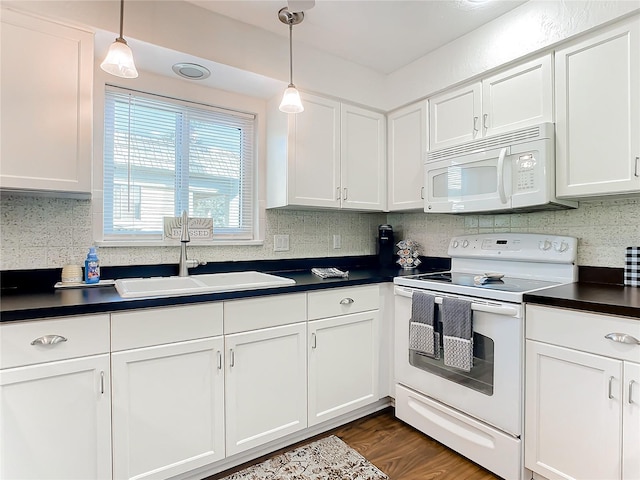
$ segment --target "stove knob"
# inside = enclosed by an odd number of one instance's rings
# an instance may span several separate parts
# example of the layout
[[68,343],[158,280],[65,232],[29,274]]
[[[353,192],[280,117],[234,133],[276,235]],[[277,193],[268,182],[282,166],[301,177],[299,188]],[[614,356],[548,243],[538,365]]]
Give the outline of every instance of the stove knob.
[[561,253],[566,251],[569,247],[568,243],[567,243],[563,241],[559,242],[554,242],[554,248],[556,251]]
[[467,248],[469,244],[469,241],[468,240],[464,240],[462,243],[462,247],[465,248]]
[[457,248],[459,244],[457,240],[454,240],[452,243],[452,247],[455,248]]
[[552,246],[551,242],[549,240],[539,241],[539,249],[545,251],[549,250]]

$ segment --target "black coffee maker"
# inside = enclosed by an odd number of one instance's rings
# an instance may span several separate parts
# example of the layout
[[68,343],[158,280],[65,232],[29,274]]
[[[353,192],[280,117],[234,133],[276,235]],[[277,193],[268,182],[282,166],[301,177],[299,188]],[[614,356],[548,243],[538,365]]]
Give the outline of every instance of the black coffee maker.
[[383,225],[379,225],[378,230],[378,249],[379,263],[380,267],[394,267],[394,235],[392,226],[387,224]]

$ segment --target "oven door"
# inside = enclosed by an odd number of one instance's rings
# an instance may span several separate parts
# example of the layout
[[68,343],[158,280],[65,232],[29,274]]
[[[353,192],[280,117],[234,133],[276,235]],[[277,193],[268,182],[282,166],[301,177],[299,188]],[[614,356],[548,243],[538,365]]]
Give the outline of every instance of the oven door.
[[511,208],[510,192],[511,188],[511,165],[509,159],[510,147],[503,148],[461,156],[456,159],[451,159],[429,162],[425,163],[425,184],[426,188],[425,205],[425,211],[429,213],[458,213],[488,211],[498,211]]
[[[395,378],[396,382],[496,427],[516,437],[521,436],[522,424],[523,327],[522,306],[518,304],[490,301],[450,294],[443,295],[472,301],[472,317],[474,337],[474,359],[471,371],[466,372],[444,365],[443,360],[435,360],[409,349],[409,329],[411,313],[411,296],[414,289],[395,285]],[[421,290],[436,296],[436,304],[441,303],[442,294],[438,292]]]

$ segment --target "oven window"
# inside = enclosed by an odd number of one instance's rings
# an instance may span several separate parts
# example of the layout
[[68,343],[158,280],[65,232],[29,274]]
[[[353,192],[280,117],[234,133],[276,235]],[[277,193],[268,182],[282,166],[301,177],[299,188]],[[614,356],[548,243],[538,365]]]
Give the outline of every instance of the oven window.
[[[409,350],[409,363],[413,366],[447,379],[451,381],[489,396],[493,396],[494,384],[494,341],[490,338],[474,332],[473,337],[473,366],[471,371],[467,372],[451,367],[445,365],[443,358],[435,359],[423,354],[417,352],[413,350]],[[442,326],[440,321],[440,331],[442,331]],[[442,339],[440,349],[442,352]]]

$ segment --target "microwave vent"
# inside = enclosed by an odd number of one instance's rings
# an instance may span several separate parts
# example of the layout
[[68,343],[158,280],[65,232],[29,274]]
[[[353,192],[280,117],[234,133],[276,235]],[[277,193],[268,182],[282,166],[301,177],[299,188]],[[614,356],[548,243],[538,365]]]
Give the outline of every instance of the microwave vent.
[[542,124],[490,137],[485,138],[454,146],[428,152],[426,153],[426,162],[449,159],[471,154],[479,153],[496,149],[524,142],[546,138],[553,138],[554,126],[551,122]]

